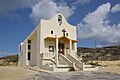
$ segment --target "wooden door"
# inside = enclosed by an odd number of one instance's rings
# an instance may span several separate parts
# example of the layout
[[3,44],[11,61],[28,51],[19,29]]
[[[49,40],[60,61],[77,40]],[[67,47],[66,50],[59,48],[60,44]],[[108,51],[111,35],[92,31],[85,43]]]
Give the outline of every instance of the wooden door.
[[58,53],[62,53],[64,56],[64,44],[60,43],[59,42],[58,49]]

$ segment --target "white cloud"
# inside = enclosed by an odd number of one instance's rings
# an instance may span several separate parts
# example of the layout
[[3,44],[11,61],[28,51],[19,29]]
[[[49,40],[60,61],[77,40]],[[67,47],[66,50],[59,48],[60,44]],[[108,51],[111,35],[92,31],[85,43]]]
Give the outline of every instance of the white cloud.
[[62,13],[65,17],[66,19],[71,16],[74,12],[74,8],[75,10],[74,6],[70,7],[66,5],[68,4],[63,1],[59,1],[61,2],[54,0],[0,0],[0,16],[9,16],[13,17],[13,15],[18,16],[16,15],[21,16],[19,15],[15,12],[17,9],[24,8],[31,8],[32,10],[31,14],[30,15],[31,18],[36,22],[40,21],[38,20],[42,18],[44,19],[48,19],[50,18],[58,12]]
[[85,18],[83,18],[83,21],[77,25],[78,31],[78,37],[81,39],[91,38],[99,41],[101,43],[99,44],[106,45],[107,45],[107,43],[111,44],[112,43],[119,43],[120,41],[120,22],[119,24],[115,24],[112,26],[111,26],[107,23],[111,22],[107,19],[109,19],[108,14],[109,16],[111,9],[110,11],[111,4],[109,3],[105,3],[107,4],[104,4],[100,6],[93,12],[87,14]]
[[11,12],[17,9],[22,8],[27,8],[34,4],[34,3],[38,1],[36,0],[0,0],[0,16],[7,15]]
[[77,1],[72,4],[84,4],[89,2],[93,0],[75,0]]
[[70,7],[66,5],[68,4],[64,3],[59,3],[59,4],[54,2],[53,0],[42,0],[40,1],[34,5],[32,7],[32,12],[30,16],[35,22],[38,22],[40,18],[41,19],[49,19],[53,16],[58,12],[62,13],[66,19],[71,16],[74,12],[74,7]]
[[116,5],[112,7],[111,11],[112,13],[120,11],[120,4],[116,4]]

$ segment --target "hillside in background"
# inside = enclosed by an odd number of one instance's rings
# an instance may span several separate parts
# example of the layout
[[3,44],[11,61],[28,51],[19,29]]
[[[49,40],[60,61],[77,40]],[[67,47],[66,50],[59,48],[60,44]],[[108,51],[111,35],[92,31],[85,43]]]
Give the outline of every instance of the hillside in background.
[[99,48],[90,48],[78,47],[77,51],[78,49],[78,53],[76,54],[81,55],[83,56],[83,59],[90,60],[110,60],[108,61],[120,60],[120,45],[116,46],[112,46]]
[[10,55],[8,56],[0,57],[0,66],[16,66],[18,62],[18,55]]

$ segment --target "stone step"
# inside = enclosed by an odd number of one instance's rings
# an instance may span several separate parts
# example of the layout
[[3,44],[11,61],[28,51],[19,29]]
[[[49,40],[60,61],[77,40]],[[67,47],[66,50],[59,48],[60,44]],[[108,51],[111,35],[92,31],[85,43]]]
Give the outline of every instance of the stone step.
[[65,68],[54,68],[54,72],[67,72],[71,69],[69,68],[67,68],[63,67]]

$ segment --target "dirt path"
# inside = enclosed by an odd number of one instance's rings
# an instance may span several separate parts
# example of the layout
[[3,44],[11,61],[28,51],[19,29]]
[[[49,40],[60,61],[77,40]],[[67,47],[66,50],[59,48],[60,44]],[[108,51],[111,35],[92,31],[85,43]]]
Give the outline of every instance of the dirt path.
[[120,74],[114,74],[107,72],[97,72],[99,71],[95,72],[82,72],[78,71],[80,72],[65,72],[61,73],[63,72],[51,73],[43,73],[45,72],[39,73],[39,77],[35,80],[120,80]]

